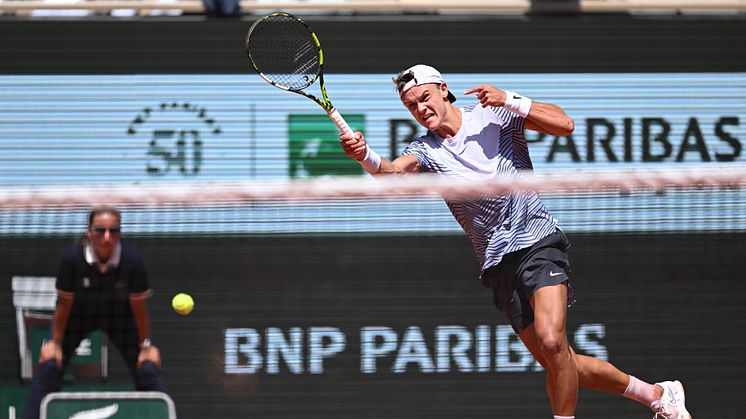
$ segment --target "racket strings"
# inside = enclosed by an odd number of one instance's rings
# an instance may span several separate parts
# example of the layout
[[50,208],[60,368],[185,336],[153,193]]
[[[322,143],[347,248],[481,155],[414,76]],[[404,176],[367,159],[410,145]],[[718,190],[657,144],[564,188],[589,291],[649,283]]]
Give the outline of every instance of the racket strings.
[[300,90],[312,84],[320,71],[320,55],[310,31],[300,22],[295,19],[285,16],[280,15],[270,17],[259,22],[249,35],[247,46],[251,60],[259,71],[269,80],[273,83],[287,88],[291,90]]

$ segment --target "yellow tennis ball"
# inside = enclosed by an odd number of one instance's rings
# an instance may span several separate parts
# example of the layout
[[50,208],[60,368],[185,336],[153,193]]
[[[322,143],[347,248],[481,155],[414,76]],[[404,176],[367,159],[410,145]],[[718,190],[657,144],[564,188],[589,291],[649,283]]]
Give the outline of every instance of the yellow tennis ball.
[[183,293],[179,293],[173,297],[172,302],[172,307],[178,314],[183,315],[188,315],[193,310],[194,306],[194,302],[192,298],[189,294]]

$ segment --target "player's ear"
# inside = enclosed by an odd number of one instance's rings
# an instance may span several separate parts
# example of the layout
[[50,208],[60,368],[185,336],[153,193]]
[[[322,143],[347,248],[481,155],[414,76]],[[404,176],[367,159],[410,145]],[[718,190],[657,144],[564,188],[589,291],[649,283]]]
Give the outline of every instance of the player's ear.
[[450,102],[448,98],[448,91],[449,93],[448,87],[446,82],[444,82],[440,84],[440,90],[441,96],[445,102]]

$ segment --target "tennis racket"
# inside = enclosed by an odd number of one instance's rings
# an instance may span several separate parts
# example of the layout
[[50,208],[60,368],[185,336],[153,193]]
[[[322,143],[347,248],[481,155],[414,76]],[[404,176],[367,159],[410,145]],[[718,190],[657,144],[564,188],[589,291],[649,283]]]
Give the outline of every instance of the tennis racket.
[[[246,51],[254,70],[268,83],[280,89],[300,94],[312,100],[322,107],[343,134],[353,135],[351,128],[332,104],[326,92],[323,74],[323,52],[318,39],[310,27],[300,19],[288,13],[279,12],[270,14],[256,21],[249,30],[246,39]],[[320,82],[321,99],[303,90],[316,83],[316,79]]]

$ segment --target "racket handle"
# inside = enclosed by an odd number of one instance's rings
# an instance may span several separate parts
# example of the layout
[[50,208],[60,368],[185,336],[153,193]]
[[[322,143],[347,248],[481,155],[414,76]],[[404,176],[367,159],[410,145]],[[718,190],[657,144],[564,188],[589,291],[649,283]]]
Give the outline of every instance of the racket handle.
[[346,134],[351,136],[353,135],[353,131],[341,115],[336,109],[337,108],[332,107],[328,112],[329,116],[338,128],[341,133]]

